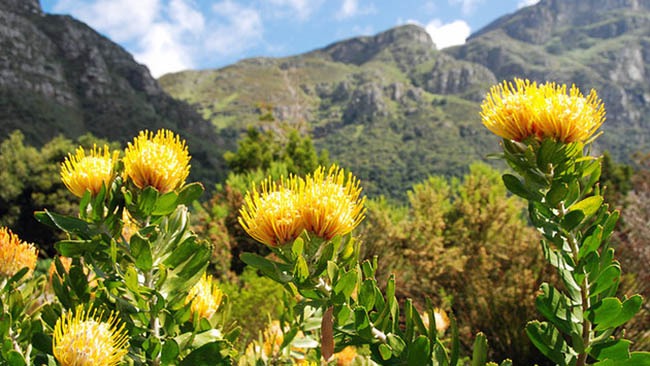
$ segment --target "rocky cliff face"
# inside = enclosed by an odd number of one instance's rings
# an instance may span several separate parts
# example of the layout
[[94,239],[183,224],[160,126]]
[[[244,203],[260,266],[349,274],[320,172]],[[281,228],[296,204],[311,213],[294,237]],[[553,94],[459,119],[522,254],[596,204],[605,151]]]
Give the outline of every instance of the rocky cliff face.
[[[72,17],[43,14],[38,0],[0,0],[0,104],[0,132],[4,135],[15,129],[21,129],[31,143],[41,144],[58,134],[73,138],[88,132],[100,137],[123,142],[131,139],[142,129],[168,128],[176,131],[192,142],[188,144],[197,158],[194,163],[201,175],[214,181],[221,171],[220,154],[209,144],[222,144],[211,125],[186,104],[169,97],[151,76],[145,66],[138,64],[127,51]],[[208,158],[214,154],[218,159]]]

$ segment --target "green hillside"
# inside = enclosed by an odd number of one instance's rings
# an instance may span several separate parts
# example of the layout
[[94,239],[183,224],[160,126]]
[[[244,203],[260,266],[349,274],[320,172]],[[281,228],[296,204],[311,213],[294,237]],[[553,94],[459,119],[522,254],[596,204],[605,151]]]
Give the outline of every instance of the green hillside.
[[466,45],[438,51],[424,29],[414,25],[401,26],[373,36],[348,39],[308,53],[291,57],[250,59],[216,70],[189,71],[165,75],[158,82],[172,96],[192,104],[222,134],[235,137],[251,125],[271,129],[274,125],[259,121],[261,109],[271,107],[276,118],[313,135],[316,146],[330,151],[332,158],[357,172],[368,185],[368,192],[402,197],[406,188],[432,174],[457,176],[466,171],[471,161],[484,159],[498,141],[483,130],[478,114],[480,102],[491,84],[516,77],[576,84],[585,92],[594,87],[605,102],[609,117],[603,129],[608,132],[594,145],[597,150],[609,150],[617,160],[628,161],[633,152],[649,150],[650,132],[648,128],[650,88],[646,82],[650,20],[650,9],[645,4],[601,0],[595,8],[590,1],[563,2],[546,0],[499,19],[470,37]]

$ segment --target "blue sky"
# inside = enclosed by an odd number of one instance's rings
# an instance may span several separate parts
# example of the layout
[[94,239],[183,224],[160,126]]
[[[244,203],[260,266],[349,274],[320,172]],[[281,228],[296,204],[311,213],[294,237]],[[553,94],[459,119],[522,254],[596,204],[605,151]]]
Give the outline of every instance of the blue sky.
[[148,66],[155,78],[167,73],[188,69],[202,69],[222,67],[244,58],[262,56],[278,57],[298,54],[322,47],[340,40],[362,35],[372,35],[401,24],[415,23],[425,27],[439,48],[463,43],[466,37],[501,16],[537,2],[536,0],[438,0],[426,1],[404,0],[40,0],[45,12],[59,14],[69,14],[81,20],[119,44],[133,54],[136,60]]

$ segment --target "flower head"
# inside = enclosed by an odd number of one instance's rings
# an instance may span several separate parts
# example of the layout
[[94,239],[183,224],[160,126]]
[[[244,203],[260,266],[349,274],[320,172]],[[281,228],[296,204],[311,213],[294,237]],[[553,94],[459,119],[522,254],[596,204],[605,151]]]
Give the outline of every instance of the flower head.
[[346,177],[343,170],[334,165],[329,170],[326,175],[323,167],[318,168],[313,174],[306,177],[304,188],[300,193],[300,200],[301,214],[305,229],[324,239],[329,240],[338,235],[344,235],[350,232],[363,220],[365,211],[364,207],[365,197],[360,198],[361,189],[358,180],[350,174]]
[[78,147],[74,155],[69,154],[61,165],[61,178],[66,187],[75,195],[79,197],[83,196],[87,190],[94,196],[98,194],[103,186],[109,187],[115,175],[114,166],[118,159],[119,152],[115,151],[111,153],[107,144],[100,150],[95,144],[87,156],[83,147]]
[[218,309],[222,301],[223,293],[219,288],[216,282],[213,281],[213,277],[209,276],[204,273],[200,280],[191,289],[186,298],[185,303],[190,303],[190,306],[192,314],[197,314],[199,318],[209,319]]
[[37,250],[32,244],[23,242],[19,239],[20,238],[5,227],[0,227],[0,276],[5,277],[10,277],[14,275],[22,269],[26,267],[29,269],[29,274],[31,274],[35,267],[37,259]]
[[347,346],[340,351],[334,354],[336,361],[337,366],[347,366],[352,365],[353,361],[356,359],[357,355],[356,347],[352,346]]
[[131,179],[138,188],[143,189],[150,186],[162,193],[167,193],[183,185],[189,173],[189,164],[190,158],[185,141],[171,131],[162,129],[154,133],[147,131],[142,131],[126,149],[124,159],[124,172],[126,177]]
[[265,331],[264,329],[263,336],[264,342],[262,348],[263,355],[270,358],[279,354],[281,350],[281,346],[284,340],[284,332],[278,320],[273,320],[269,325]]
[[122,222],[123,226],[122,227],[121,234],[126,242],[129,242],[132,236],[140,230],[137,223],[130,215],[127,210],[124,210],[122,216]]
[[112,312],[106,322],[101,321],[102,312],[98,316],[94,310],[86,312],[80,304],[73,313],[69,312],[62,315],[55,324],[53,338],[53,353],[58,362],[63,366],[117,365],[127,353],[128,343],[128,336],[123,323],[119,327],[117,316]]
[[[48,271],[48,285],[51,289],[52,285],[53,276],[57,276],[61,280],[63,279],[57,271],[56,264],[56,259],[53,259],[50,264]],[[70,269],[72,263],[72,259],[68,257],[60,256],[59,255],[59,259],[66,273],[68,273]]]
[[[442,333],[448,328],[450,324],[450,320],[446,312],[439,308],[434,308],[434,314],[435,324],[437,332]],[[430,323],[429,316],[427,312],[425,312],[422,317],[424,325],[428,328]]]
[[554,83],[538,84],[527,80],[515,79],[514,84],[506,82],[492,87],[482,104],[481,116],[483,124],[491,131],[502,138],[519,141],[532,137],[539,139],[549,138],[566,143],[587,141],[598,129],[605,120],[605,112],[603,104],[593,89],[585,98],[574,84],[567,93],[567,85],[558,85]]
[[283,181],[279,184],[273,183],[270,178],[263,182],[261,193],[255,188],[245,196],[244,204],[240,210],[239,222],[246,232],[259,242],[274,247],[278,247],[296,239],[304,229],[300,210],[298,206],[299,198],[298,191],[301,181],[295,177],[290,177],[288,181]]

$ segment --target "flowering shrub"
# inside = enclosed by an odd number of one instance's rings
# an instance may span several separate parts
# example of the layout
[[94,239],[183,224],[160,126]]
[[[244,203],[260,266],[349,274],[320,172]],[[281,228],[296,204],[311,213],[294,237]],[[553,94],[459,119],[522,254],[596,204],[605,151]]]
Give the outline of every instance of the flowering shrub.
[[[81,148],[62,163],[61,176],[66,186],[80,199],[78,216],[65,216],[47,210],[35,213],[39,222],[66,232],[67,238],[54,244],[59,254],[49,278],[34,271],[36,250],[5,229],[0,230],[0,311],[0,355],[4,364],[91,365],[192,365],[339,364],[458,365],[460,361],[458,330],[453,314],[446,316],[429,301],[423,314],[417,311],[410,298],[400,304],[396,297],[397,286],[393,275],[381,289],[375,276],[378,259],[359,261],[360,243],[351,233],[365,217],[365,202],[358,179],[336,166],[320,167],[303,178],[292,175],[251,187],[244,200],[239,221],[246,232],[270,250],[269,256],[243,252],[240,259],[285,289],[285,312],[245,349],[236,346],[240,328],[228,323],[224,309],[231,305],[213,278],[205,273],[213,250],[189,229],[189,205],[204,192],[201,184],[187,182],[190,158],[184,141],[171,131],[142,132],[122,153],[94,147],[88,155]],[[564,285],[563,291],[543,283],[535,305],[547,321],[531,321],[525,328],[531,340],[550,360],[561,365],[640,365],[650,363],[650,353],[629,351],[629,341],[613,337],[615,328],[629,320],[641,307],[641,296],[634,295],[622,300],[614,297],[622,272],[607,243],[619,214],[608,211],[596,185],[600,174],[599,161],[584,154],[584,149],[602,122],[604,111],[594,91],[585,99],[575,87],[566,96],[566,87],[518,81],[493,88],[483,106],[482,118],[486,126],[504,138],[504,158],[523,179],[506,173],[502,179],[510,192],[528,199],[531,219],[544,237],[542,245],[546,259],[557,268]],[[477,334],[470,364],[488,365],[486,336]],[[451,335],[446,347],[439,337],[445,332]]]

